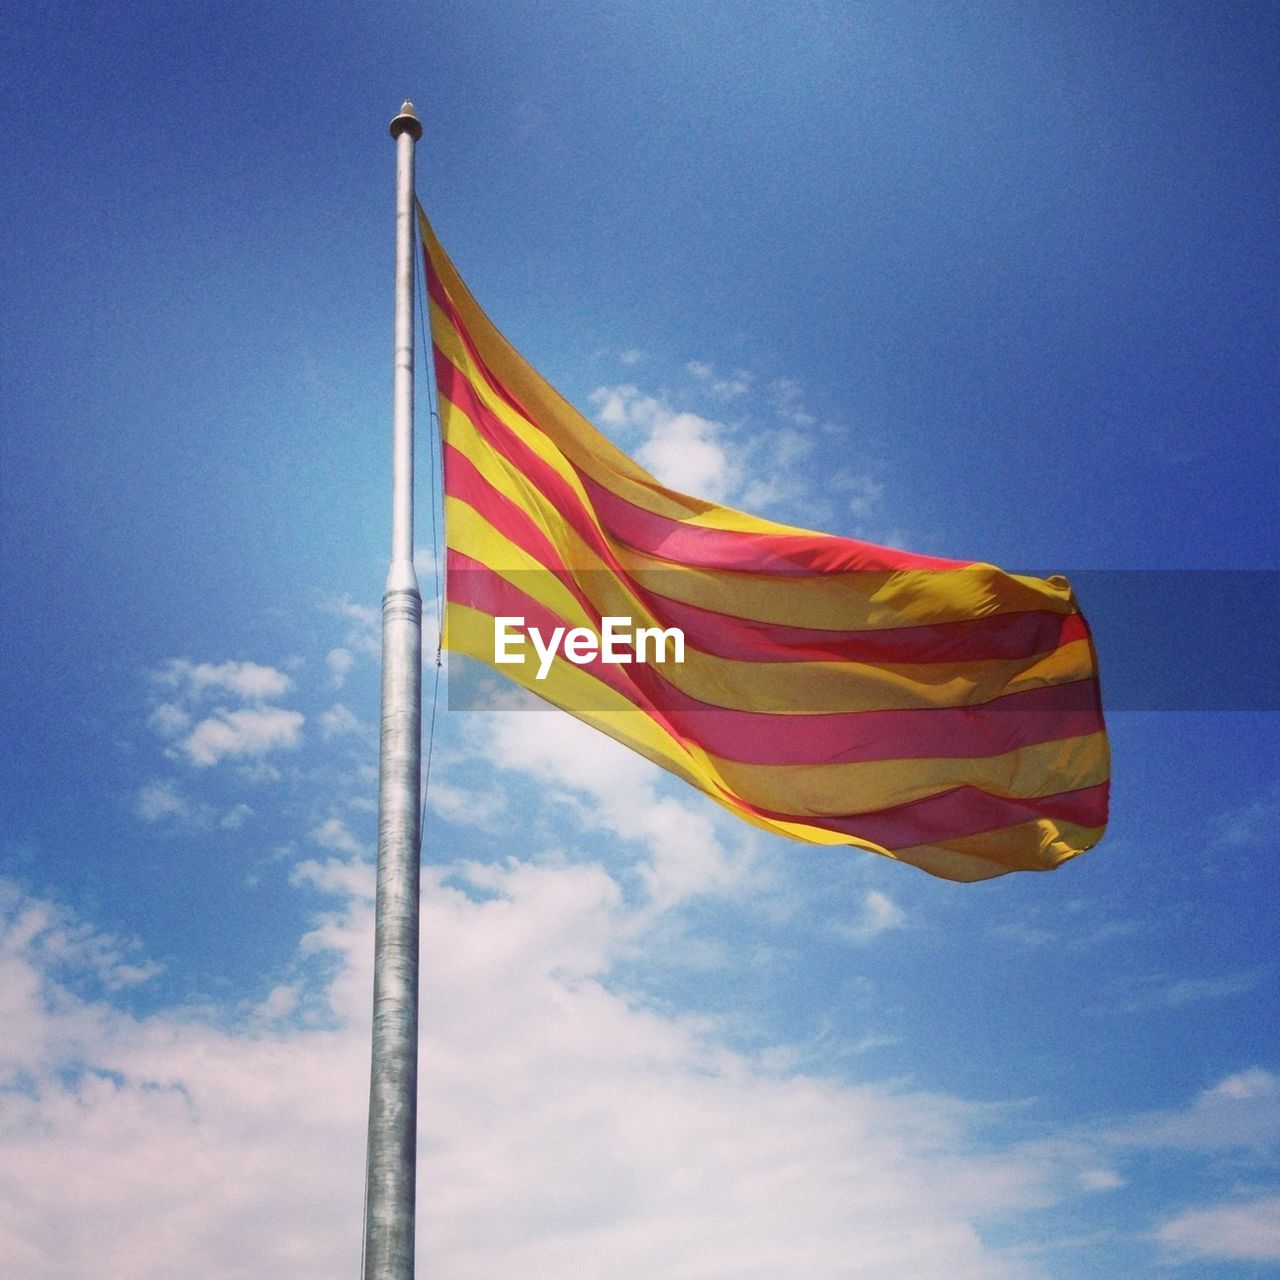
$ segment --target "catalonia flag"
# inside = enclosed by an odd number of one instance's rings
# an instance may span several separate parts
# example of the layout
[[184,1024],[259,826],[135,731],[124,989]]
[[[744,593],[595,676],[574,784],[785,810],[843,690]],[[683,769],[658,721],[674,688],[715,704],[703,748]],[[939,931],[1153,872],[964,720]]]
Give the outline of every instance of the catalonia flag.
[[1019,870],[1049,870],[1097,843],[1106,824],[1109,764],[1092,639],[1066,579],[1012,575],[987,564],[938,559],[778,524],[667,489],[608,441],[521,358],[477,305],[420,211],[443,442],[447,565],[446,648],[494,666],[496,618],[519,618],[548,636],[556,626],[600,631],[603,617],[629,617],[637,627],[678,628],[686,638],[683,662],[554,661],[540,680],[537,661],[495,669],[681,777],[755,826],[808,842],[857,846],[963,882]]

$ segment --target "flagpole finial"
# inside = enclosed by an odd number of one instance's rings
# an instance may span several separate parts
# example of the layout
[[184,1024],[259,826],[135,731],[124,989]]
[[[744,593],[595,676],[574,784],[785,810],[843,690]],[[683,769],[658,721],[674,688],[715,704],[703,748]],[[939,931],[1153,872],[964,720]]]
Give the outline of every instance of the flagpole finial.
[[409,132],[415,142],[422,137],[422,126],[411,100],[404,100],[399,113],[394,117],[389,126],[389,132],[393,138],[398,138],[402,132]]

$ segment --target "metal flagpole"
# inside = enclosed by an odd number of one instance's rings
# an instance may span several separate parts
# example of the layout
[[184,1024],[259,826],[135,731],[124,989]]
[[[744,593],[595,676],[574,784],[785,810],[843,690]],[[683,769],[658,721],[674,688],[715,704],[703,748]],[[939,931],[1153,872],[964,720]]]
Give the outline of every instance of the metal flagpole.
[[393,410],[392,555],[383,602],[382,691],[372,1053],[365,1203],[364,1280],[413,1280],[414,1260],[417,1070],[421,681],[421,598],[413,565],[413,261],[414,147],[423,129],[408,100],[389,126],[397,148],[397,185]]

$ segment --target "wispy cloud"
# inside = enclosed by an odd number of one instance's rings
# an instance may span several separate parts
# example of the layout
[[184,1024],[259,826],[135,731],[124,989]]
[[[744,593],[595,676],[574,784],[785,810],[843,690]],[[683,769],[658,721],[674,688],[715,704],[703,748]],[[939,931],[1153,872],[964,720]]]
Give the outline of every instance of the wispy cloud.
[[210,692],[232,695],[246,701],[268,701],[281,697],[293,687],[292,678],[277,669],[252,662],[195,663],[181,658],[171,660],[154,674],[158,684],[177,689],[193,699]]
[[[691,495],[778,517],[791,523],[909,546],[912,540],[908,532],[883,528],[882,507],[888,488],[888,467],[884,459],[864,450],[857,468],[823,459],[820,486],[813,483],[818,445],[836,432],[834,427],[823,425],[805,408],[802,387],[796,379],[776,379],[763,387],[751,370],[737,369],[722,375],[711,363],[694,360],[683,366],[691,381],[685,388],[653,394],[632,383],[597,387],[590,395],[597,422],[617,435],[622,446],[664,484]],[[732,419],[707,415],[689,407],[710,401],[733,411]]]
[[326,610],[349,623],[343,646],[345,650],[376,657],[381,654],[381,615],[377,608],[352,601],[348,596],[327,602]]
[[169,702],[164,702],[153,708],[148,720],[149,727],[160,737],[170,739],[181,736],[189,730],[191,723],[191,715],[181,707]]
[[342,736],[366,734],[371,730],[349,708],[340,703],[336,703],[320,715],[320,724],[322,737],[327,740]]
[[445,762],[441,760],[433,771],[427,801],[431,811],[446,821],[463,824],[473,829],[494,830],[502,816],[507,810],[507,801],[501,790],[495,787],[484,788],[465,786],[449,779]]
[[[535,1280],[578,1274],[637,1280],[677,1273],[690,1279],[801,1272],[814,1280],[844,1280],[852,1256],[866,1280],[943,1273],[958,1280],[1028,1280],[1025,1265],[985,1245],[975,1225],[1046,1202],[1041,1165],[975,1139],[973,1109],[948,1098],[884,1086],[854,1086],[775,1071],[716,1042],[703,1021],[659,1015],[603,986],[628,922],[618,883],[598,865],[516,862],[427,872],[424,885],[423,970],[430,975],[423,1066],[431,1103],[423,1108],[419,1264],[423,1274],[517,1274]],[[140,1280],[168,1280],[175,1246],[198,1274],[268,1274],[291,1280],[357,1267],[367,1075],[371,867],[338,860],[299,867],[294,878],[334,897],[301,944],[299,955],[328,957],[319,989],[278,980],[239,1018],[176,1009],[134,1018],[58,986],[52,1001],[35,995],[55,979],[16,923],[38,905],[24,900],[5,918],[5,1027],[20,1027],[29,1089],[11,1098],[0,1140],[0,1196],[12,1209],[0,1256],[9,1273],[128,1274]],[[171,1226],[159,1237],[136,1204],[153,1204]]]
[[366,846],[357,839],[340,818],[331,817],[312,830],[311,839],[320,846],[357,856],[365,856]]
[[229,811],[225,813],[219,821],[219,827],[226,830],[240,830],[254,815],[254,811],[248,804],[241,802],[233,806]]
[[753,387],[755,380],[752,373],[739,369],[726,376],[718,375],[711,364],[698,361],[686,362],[685,368],[688,373],[716,398],[727,401],[736,399],[747,394]]
[[134,796],[133,809],[137,816],[147,823],[159,825],[170,825],[198,829],[239,830],[254,816],[254,810],[247,803],[239,802],[220,813],[218,807],[207,801],[192,799],[174,778],[154,780],[142,785]]
[[[336,895],[356,901],[372,903],[375,895],[375,866],[356,855],[346,859],[331,858],[324,861],[308,859],[298,863],[291,874],[291,882],[298,885],[311,885],[325,893]],[[303,941],[306,949],[313,951],[325,949],[325,941],[334,922],[326,921],[319,931]]]
[[1231,1074],[1199,1095],[1189,1107],[1151,1112],[1107,1131],[1108,1143],[1152,1149],[1173,1148],[1195,1151],[1267,1151],[1280,1146],[1280,1077],[1265,1068],[1254,1067]]
[[1208,977],[1186,977],[1174,978],[1162,975],[1151,975],[1126,982],[1127,994],[1114,1006],[1108,1006],[1115,1012],[1130,1013],[1160,1009],[1178,1009],[1208,1001],[1227,999],[1254,991],[1266,980],[1271,971],[1267,966]]
[[714,501],[727,501],[738,481],[738,474],[725,443],[726,425],[689,411],[676,411],[658,397],[642,394],[635,385],[596,388],[591,395],[600,424],[635,435],[634,453],[638,461],[669,487]]
[[[42,999],[41,982],[89,975],[105,993],[116,992],[144,982],[162,971],[159,965],[141,955],[141,944],[135,939],[123,939],[94,927],[61,904],[28,896],[11,880],[0,878],[0,993],[0,1018],[6,1027],[5,1044],[0,1050],[0,1083],[11,1079],[15,1071],[36,1069],[45,1054],[74,1044],[74,1037],[50,1038],[31,1002]],[[33,984],[28,969],[34,966],[42,980]]]
[[1280,787],[1273,787],[1268,793],[1246,804],[1226,810],[1214,819],[1211,829],[1211,840],[1216,845],[1238,848],[1252,846],[1267,840],[1273,840],[1280,827]]
[[1266,1264],[1280,1262],[1280,1194],[1268,1194],[1245,1200],[1186,1210],[1160,1225],[1153,1236],[1173,1262],[1216,1261]]
[[840,936],[857,943],[867,943],[887,932],[906,928],[906,914],[889,896],[878,890],[870,890],[866,895],[856,918],[852,921],[834,926],[834,931]]
[[329,650],[326,656],[326,665],[328,669],[331,683],[335,689],[341,688],[355,663],[355,656],[346,648],[338,647]]
[[814,426],[817,421],[816,417],[805,408],[803,391],[799,382],[790,378],[777,378],[768,385],[774,411],[779,417],[795,426],[806,428]]
[[[297,747],[304,719],[301,713],[269,704],[294,689],[292,678],[275,668],[249,661],[229,661],[216,664],[175,657],[152,673],[153,685],[171,691],[171,698],[154,704],[147,723],[154,733],[173,744],[166,753],[203,769],[230,757],[246,761],[251,769],[269,770],[261,758],[276,750]],[[136,807],[141,816],[151,821],[164,816],[182,816],[181,800],[172,784],[153,784],[140,794]],[[207,708],[210,694],[234,698],[247,706]]]
[[198,723],[180,745],[181,750],[192,764],[201,767],[211,766],[228,757],[260,757],[277,750],[294,748],[299,744],[304,718],[300,712],[272,707],[221,709]]
[[172,779],[145,783],[137,793],[134,806],[136,814],[148,823],[157,823],[167,819],[186,820],[193,816],[193,805],[179,790],[177,785]]
[[658,792],[660,773],[649,761],[565,714],[533,713],[496,713],[477,722],[468,748],[474,755],[502,769],[523,773],[548,788],[545,794],[565,805],[582,831],[605,830],[622,839],[638,842],[648,854],[636,867],[637,878],[645,890],[651,911],[663,912],[692,897],[736,892],[758,882],[751,833],[736,827],[727,838],[705,805]]

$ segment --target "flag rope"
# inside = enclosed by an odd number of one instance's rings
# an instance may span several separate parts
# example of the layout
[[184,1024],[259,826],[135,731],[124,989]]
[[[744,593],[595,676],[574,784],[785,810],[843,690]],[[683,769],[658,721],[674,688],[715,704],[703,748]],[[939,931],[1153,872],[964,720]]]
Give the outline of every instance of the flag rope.
[[419,326],[425,367],[427,371],[429,415],[434,427],[428,438],[428,504],[431,518],[433,587],[437,626],[433,683],[421,788],[419,844],[421,850],[425,833],[426,801],[429,792],[442,661],[443,616],[444,602],[440,570],[442,513],[438,513],[438,503],[442,502],[443,477],[442,435],[437,404],[435,376],[431,345],[427,331],[427,309],[421,256],[415,252],[413,256],[415,285],[417,290]]

